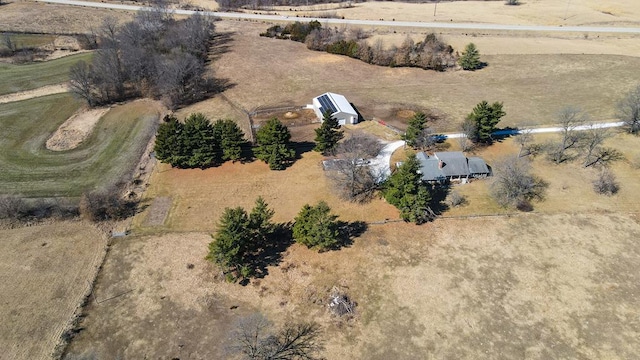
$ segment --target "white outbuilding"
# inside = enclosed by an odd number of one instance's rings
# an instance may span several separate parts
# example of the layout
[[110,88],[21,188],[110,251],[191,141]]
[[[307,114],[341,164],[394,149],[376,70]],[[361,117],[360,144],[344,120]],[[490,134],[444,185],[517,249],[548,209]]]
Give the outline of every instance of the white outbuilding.
[[356,124],[358,121],[358,114],[352,106],[343,95],[327,92],[313,99],[313,108],[318,118],[322,121],[323,115],[328,110],[334,118],[337,119],[340,125],[351,124]]

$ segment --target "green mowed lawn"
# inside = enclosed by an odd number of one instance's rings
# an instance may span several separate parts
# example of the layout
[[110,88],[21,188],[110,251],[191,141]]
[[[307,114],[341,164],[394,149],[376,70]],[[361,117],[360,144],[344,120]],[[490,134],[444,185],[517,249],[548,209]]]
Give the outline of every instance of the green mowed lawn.
[[78,147],[69,151],[55,152],[45,148],[46,141],[64,121],[80,108],[83,104],[68,94],[59,94],[35,99],[0,105],[0,170],[0,193],[18,194],[29,197],[78,197],[85,191],[108,186],[126,178],[131,173],[154,131],[159,116],[157,108],[144,101],[140,101],[114,107],[99,121],[91,135]]
[[65,82],[69,80],[69,68],[76,63],[81,60],[88,62],[92,59],[93,53],[80,53],[49,61],[21,65],[0,63],[0,95],[33,89],[48,85],[56,84]]

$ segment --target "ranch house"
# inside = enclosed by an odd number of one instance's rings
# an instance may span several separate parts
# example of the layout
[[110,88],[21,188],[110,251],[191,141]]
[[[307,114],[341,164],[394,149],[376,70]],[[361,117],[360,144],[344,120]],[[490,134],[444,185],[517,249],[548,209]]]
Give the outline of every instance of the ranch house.
[[358,121],[358,114],[352,106],[343,95],[327,92],[313,99],[312,107],[318,118],[322,121],[324,113],[329,110],[333,118],[337,119],[340,125],[351,124],[356,124]]
[[422,176],[422,180],[426,182],[437,182],[441,183],[448,182],[458,182],[465,183],[474,178],[482,178],[490,175],[490,170],[484,159],[477,157],[465,157],[462,152],[457,151],[453,152],[436,152],[431,156],[421,152],[417,154],[417,159],[420,164],[419,172]]

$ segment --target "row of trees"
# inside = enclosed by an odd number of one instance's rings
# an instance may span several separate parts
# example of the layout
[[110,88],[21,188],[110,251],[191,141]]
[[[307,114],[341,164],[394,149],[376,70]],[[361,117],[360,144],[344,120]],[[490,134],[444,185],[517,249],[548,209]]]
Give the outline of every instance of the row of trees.
[[256,137],[257,146],[252,151],[244,137],[244,133],[233,120],[217,120],[212,124],[208,118],[200,113],[194,113],[187,117],[183,124],[173,115],[166,116],[163,122],[159,127],[154,148],[157,159],[178,168],[205,168],[219,165],[226,161],[236,161],[250,158],[254,156],[268,164],[271,170],[281,170],[285,168],[295,159],[296,154],[290,141],[291,135],[287,127],[276,118],[269,119],[257,132]]
[[[372,46],[366,40],[367,34],[360,29],[342,29],[327,27],[322,27],[318,20],[307,23],[296,22],[283,27],[278,25],[269,28],[260,36],[288,39],[305,43],[309,49],[347,56],[358,59],[371,64],[383,66],[414,67],[443,71],[456,65],[458,57],[451,46],[445,43],[434,33],[426,35],[423,41],[415,42],[411,37],[407,37],[401,46],[392,46],[387,48],[381,40],[376,41]],[[475,53],[469,53],[469,59],[479,55]]]
[[159,127],[154,148],[157,159],[178,168],[204,168],[218,165],[227,160],[236,161],[242,159],[242,149],[245,144],[244,134],[233,120],[218,120],[212,124],[207,117],[200,113],[194,113],[187,117],[184,123],[179,122],[174,115],[166,115],[163,122]]
[[120,25],[115,18],[106,18],[95,34],[95,42],[98,47],[91,64],[81,61],[70,68],[70,78],[72,91],[92,106],[115,102],[131,97],[144,96],[162,98],[168,106],[174,108],[179,105],[194,102],[202,99],[210,92],[214,90],[215,84],[206,67],[209,46],[214,34],[214,26],[212,18],[199,14],[195,14],[183,20],[176,20],[166,7],[157,6],[151,9],[139,11],[131,22]]
[[[231,280],[239,277],[244,279],[261,274],[265,265],[270,262],[269,257],[275,257],[274,252],[288,245],[288,237],[292,236],[294,240],[310,248],[321,250],[326,250],[338,248],[348,234],[344,234],[345,223],[337,220],[337,216],[331,213],[330,207],[322,201],[313,206],[305,204],[295,219],[293,225],[287,224],[275,224],[271,221],[275,212],[268,207],[263,198],[259,197],[250,213],[240,207],[234,208],[226,208],[219,222],[217,232],[212,236],[213,240],[210,244],[207,259],[219,265]],[[292,235],[287,235],[288,231],[292,231]]]

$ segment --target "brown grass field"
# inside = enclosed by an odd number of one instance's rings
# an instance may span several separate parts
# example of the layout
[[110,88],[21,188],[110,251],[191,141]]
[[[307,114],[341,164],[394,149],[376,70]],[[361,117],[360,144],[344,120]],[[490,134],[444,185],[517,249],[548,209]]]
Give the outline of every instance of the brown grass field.
[[[286,171],[274,172],[260,162],[228,164],[205,170],[178,170],[158,164],[144,195],[145,210],[132,219],[132,236],[114,240],[85,312],[80,331],[67,350],[70,355],[94,354],[99,358],[225,359],[224,346],[233,320],[258,310],[277,323],[314,319],[322,325],[326,359],[557,359],[632,359],[640,352],[639,248],[640,172],[628,162],[638,157],[638,138],[620,135],[608,141],[628,159],[612,165],[622,187],[619,194],[611,197],[596,196],[590,187],[594,172],[572,163],[554,167],[541,157],[534,161],[534,172],[549,183],[546,202],[534,204],[534,213],[522,214],[500,208],[487,196],[487,182],[480,181],[454,188],[467,197],[469,204],[448,210],[442,218],[420,227],[400,222],[374,223],[398,219],[397,210],[379,198],[366,205],[345,203],[336,197],[321,169],[319,153],[307,152]],[[453,71],[438,73],[416,69],[375,67],[352,59],[306,50],[303,44],[258,37],[270,24],[241,21],[220,21],[217,30],[230,34],[229,50],[212,63],[216,75],[232,84],[222,95],[177,111],[180,117],[201,111],[212,119],[232,118],[248,133],[250,125],[244,112],[266,107],[308,104],[312,97],[329,90],[345,94],[367,119],[380,119],[402,128],[411,109],[434,109],[445,116],[436,126],[436,131],[453,131],[476,103],[482,100],[503,101],[507,115],[501,125],[552,124],[557,110],[566,105],[581,106],[597,120],[612,120],[619,97],[639,82],[640,48],[636,38],[624,35],[545,34],[447,31],[441,35],[458,50],[473,40],[490,66],[478,72]],[[4,242],[0,314],[8,325],[0,337],[5,352],[0,358],[30,359],[49,358],[94,275],[107,241],[98,230],[79,223],[61,223],[2,231]],[[225,207],[250,207],[261,194],[276,212],[275,221],[290,222],[304,204],[325,200],[342,220],[371,222],[367,231],[348,248],[319,254],[294,244],[284,253],[278,266],[268,267],[268,275],[245,286],[226,283],[215,268],[204,260],[217,220]],[[518,7],[505,7],[502,1],[440,3],[436,20],[559,25],[638,26],[640,5],[634,0],[560,2],[548,0],[530,1]],[[0,31],[85,32],[107,15],[129,18],[125,12],[14,2],[0,8]],[[393,2],[372,2],[336,11],[348,18],[363,18],[432,21],[433,4],[401,4]],[[346,322],[335,319],[327,312],[327,296],[334,286],[346,291],[358,304],[356,319]],[[388,45],[400,43],[408,35],[421,39],[426,34],[409,29],[377,29],[371,40],[381,37]],[[491,163],[516,150],[511,138],[476,153]],[[310,141],[316,124],[291,127],[295,141]],[[357,128],[394,138],[371,121]],[[538,136],[538,142],[554,136]]]
[[0,336],[0,345],[3,350],[1,359],[50,359],[64,331],[71,326],[70,322],[85,297],[103,258],[107,240],[104,234],[93,226],[82,222],[61,222],[8,230],[0,230],[0,270],[0,318],[4,320]]
[[[438,131],[453,131],[475,104],[483,100],[504,102],[507,115],[503,121],[503,126],[515,126],[527,123],[550,124],[555,122],[555,116],[559,109],[570,104],[584,108],[594,119],[605,120],[612,119],[615,114],[615,104],[622,95],[640,81],[636,69],[640,64],[640,58],[633,56],[605,55],[557,54],[487,55],[482,58],[490,64],[487,68],[475,72],[453,71],[441,73],[408,68],[391,68],[372,66],[351,58],[306,50],[304,44],[257,37],[258,33],[265,30],[265,25],[240,22],[220,22],[217,29],[233,34],[231,45],[234,50],[222,55],[214,64],[216,76],[227,79],[234,85],[225,92],[225,97],[249,111],[256,108],[280,105],[303,105],[309,103],[314,96],[329,91],[345,94],[367,119],[382,119],[402,128],[403,121],[395,118],[394,111],[405,108],[432,108],[444,114],[447,120],[439,124]],[[504,39],[503,45],[508,47],[509,39]],[[213,104],[209,112],[217,112]]]

